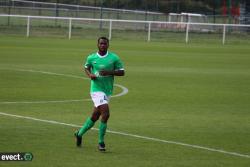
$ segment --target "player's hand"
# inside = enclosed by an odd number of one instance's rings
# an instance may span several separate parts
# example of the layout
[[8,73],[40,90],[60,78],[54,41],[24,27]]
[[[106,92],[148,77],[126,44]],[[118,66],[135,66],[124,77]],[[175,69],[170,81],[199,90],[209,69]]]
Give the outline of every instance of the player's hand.
[[89,74],[89,76],[91,80],[95,80],[97,77],[97,76],[93,74]]
[[98,72],[100,73],[99,74],[102,76],[104,76],[113,75],[113,71],[102,70]]

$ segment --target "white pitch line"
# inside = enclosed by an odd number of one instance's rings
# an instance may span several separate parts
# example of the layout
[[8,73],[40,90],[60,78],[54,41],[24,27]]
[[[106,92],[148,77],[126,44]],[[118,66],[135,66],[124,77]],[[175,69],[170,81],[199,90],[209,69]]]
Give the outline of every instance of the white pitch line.
[[[87,101],[91,101],[91,99],[72,99],[70,100],[61,100],[43,101],[8,101],[0,102],[0,104],[38,104],[55,103],[61,103],[72,102]],[[79,76],[68,74],[57,73],[45,71],[32,70],[22,69],[7,69],[7,68],[4,70],[9,70],[25,72],[40,73],[50,75],[62,76],[67,77],[73,78],[84,79],[89,80],[89,78]],[[122,92],[118,94],[111,96],[112,97],[119,97],[124,95],[128,93],[128,89],[127,88],[123,86],[118,84],[113,84],[117,87],[121,88],[122,90]]]
[[20,71],[25,72],[40,73],[49,75],[53,75],[62,76],[69,77],[73,78],[84,79],[88,80],[88,78],[74,75],[68,74],[57,73],[45,71],[38,70],[34,70],[20,69],[5,69],[8,70]]
[[[193,148],[198,149],[221,153],[234,156],[242,157],[246,158],[250,158],[250,155],[233,152],[226,151],[224,150],[211,148],[197,145],[188,144],[180,142],[166,140],[149,137],[132,134],[121,132],[107,130],[108,133],[116,134],[126,136],[143,139],[153,141],[165,143],[177,145]],[[32,117],[17,115],[0,112],[0,115],[25,119],[42,122],[48,123],[61,125],[73,127],[81,127],[81,126],[73,124],[65,123],[52,120],[48,120],[40,119]],[[99,129],[93,128],[91,129],[96,130],[98,130]]]
[[0,104],[40,104],[55,103],[61,103],[74,102],[87,101],[91,101],[91,99],[80,99],[78,100],[61,100],[45,101],[8,101],[0,102]]

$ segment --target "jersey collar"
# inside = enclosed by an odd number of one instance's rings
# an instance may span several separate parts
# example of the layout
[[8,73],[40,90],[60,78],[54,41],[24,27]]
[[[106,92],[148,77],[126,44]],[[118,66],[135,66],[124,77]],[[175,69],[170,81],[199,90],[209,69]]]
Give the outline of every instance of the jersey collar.
[[107,53],[103,56],[101,56],[98,52],[97,50],[97,53],[98,57],[103,58],[105,58],[108,54],[108,50]]

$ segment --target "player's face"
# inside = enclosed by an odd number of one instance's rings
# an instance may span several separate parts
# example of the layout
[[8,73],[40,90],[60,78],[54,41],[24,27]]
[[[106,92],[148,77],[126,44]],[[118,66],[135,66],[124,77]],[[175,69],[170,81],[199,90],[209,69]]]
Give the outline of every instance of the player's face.
[[98,47],[99,51],[104,52],[106,52],[109,46],[108,41],[104,39],[100,39],[98,43]]

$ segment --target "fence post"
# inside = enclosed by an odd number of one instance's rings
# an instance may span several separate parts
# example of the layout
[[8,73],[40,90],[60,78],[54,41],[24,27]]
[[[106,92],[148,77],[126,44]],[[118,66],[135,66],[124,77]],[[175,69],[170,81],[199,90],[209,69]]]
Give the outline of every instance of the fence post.
[[[11,1],[9,1],[8,6],[8,15],[12,14],[11,13]],[[10,17],[8,17],[8,26],[10,26]]]
[[151,22],[149,22],[148,29],[148,37],[147,41],[149,42],[151,37]]
[[222,44],[224,45],[225,44],[225,40],[226,30],[226,25],[223,25],[223,35]]
[[71,35],[72,27],[72,19],[70,17],[69,22],[69,32],[68,36],[69,40],[71,39]]
[[29,37],[30,35],[30,16],[28,16],[27,19],[27,28],[26,37]]
[[105,0],[101,0],[100,14],[100,20],[99,31],[101,31],[103,26],[103,19],[102,21],[103,17],[103,8],[104,2],[103,1]]
[[112,36],[112,20],[110,20],[109,29],[109,40],[111,40]]
[[186,37],[185,42],[188,43],[189,39],[189,23],[187,23],[186,26]]

